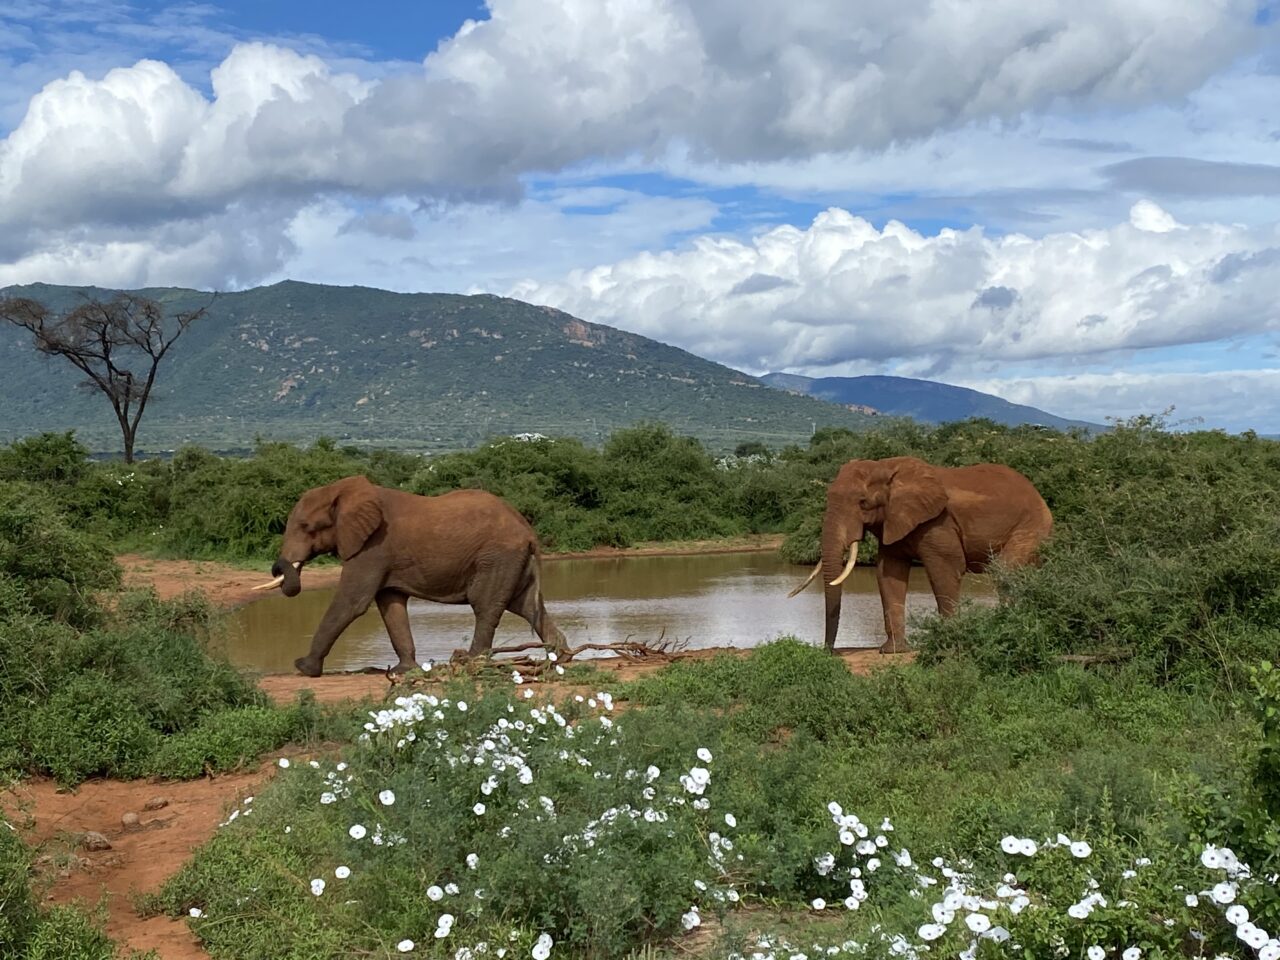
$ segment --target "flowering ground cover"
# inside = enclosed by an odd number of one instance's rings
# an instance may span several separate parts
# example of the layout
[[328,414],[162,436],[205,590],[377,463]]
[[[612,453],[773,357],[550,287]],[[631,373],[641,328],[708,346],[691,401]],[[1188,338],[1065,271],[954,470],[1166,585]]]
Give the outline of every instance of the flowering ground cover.
[[1276,949],[1275,877],[1222,844],[1205,844],[1195,806],[1207,789],[1246,790],[1259,739],[1256,719],[1221,702],[1152,686],[1142,678],[1094,675],[1075,668],[991,682],[969,664],[899,668],[855,678],[819,650],[783,640],[745,657],[676,666],[619,690],[554,702],[554,685],[454,685],[405,697],[370,715],[363,735],[338,757],[286,763],[271,787],[233,811],[220,831],[151,905],[188,919],[215,958],[425,956],[456,958],[628,957],[637,951],[744,957],[854,956],[1271,957]]

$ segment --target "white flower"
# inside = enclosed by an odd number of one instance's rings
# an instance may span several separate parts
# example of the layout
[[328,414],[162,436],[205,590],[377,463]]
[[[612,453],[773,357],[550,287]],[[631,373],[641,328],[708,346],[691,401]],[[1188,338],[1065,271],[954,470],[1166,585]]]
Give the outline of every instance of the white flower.
[[731,813],[726,813],[724,817],[724,821],[729,828],[736,828],[737,824],[736,817]]
[[1122,960],[1140,960],[1142,953],[1141,948],[1134,946],[1126,949],[1122,955]]
[[1272,939],[1260,949],[1258,956],[1259,960],[1280,960],[1280,940]]
[[396,799],[394,792],[389,789],[380,792],[379,797],[380,803],[385,806],[390,806],[394,804]]
[[466,712],[468,709],[468,704],[464,701],[458,701],[456,705],[457,709],[461,712]]
[[855,835],[851,831],[847,830],[841,830],[839,834],[839,839],[842,845],[848,846],[853,845],[856,841]]
[[1199,900],[1197,896],[1193,894],[1187,894],[1184,898],[1185,905],[1190,908],[1194,908],[1198,906]]
[[1200,858],[1201,862],[1206,868],[1213,869],[1221,869],[1224,865],[1224,860],[1218,848],[1213,845],[1207,845]]
[[1254,949],[1259,950],[1269,942],[1268,933],[1247,921],[1237,927],[1237,937]]
[[286,769],[290,767],[290,759],[281,757],[278,761],[278,766],[283,769]]
[[975,933],[981,933],[989,929],[991,925],[989,918],[985,915],[980,913],[971,913],[965,917],[966,924],[971,931]]
[[532,950],[532,957],[536,960],[546,960],[550,955],[554,941],[547,933],[541,933]]
[[851,895],[844,900],[844,906],[849,910],[857,910],[860,905],[860,901],[855,897]]
[[434,902],[440,901],[444,895],[442,888],[437,885],[431,885],[426,892],[428,898]]
[[1087,903],[1082,902],[1071,905],[1068,909],[1068,914],[1075,919],[1086,919],[1092,911],[1091,905]]
[[1007,835],[1001,839],[1000,843],[1002,851],[1011,855],[1019,853],[1021,844],[1020,839],[1012,835]]
[[203,917],[203,911],[199,908],[193,907],[188,911],[190,917],[195,918],[199,918]]
[[366,828],[360,824],[356,824],[349,828],[348,834],[355,840],[360,840],[366,836],[367,832]]
[[683,928],[687,931],[693,929],[701,924],[701,919],[698,911],[696,907],[691,907],[689,911],[682,915],[681,920]]
[[827,808],[832,816],[836,818],[839,818],[843,816],[843,811],[841,805],[834,801],[830,801]]
[[477,816],[481,816],[485,814],[486,810],[485,804],[478,802],[472,807],[473,813]]
[[349,867],[341,864],[340,866],[336,867],[334,872],[337,879],[346,879],[350,877],[351,871]]
[[934,903],[931,908],[931,912],[936,922],[944,926],[949,925],[954,919],[954,912],[946,907],[944,903]]
[[1104,960],[1105,956],[1105,951],[1101,946],[1093,945],[1088,948],[1087,955],[1090,960]]
[[1233,902],[1236,896],[1236,884],[1229,882],[1221,882],[1213,887],[1211,894],[1214,901],[1220,904],[1227,904]]
[[310,885],[311,893],[315,896],[320,896],[324,891],[326,884],[324,880],[319,878],[311,879]]
[[397,944],[397,948],[398,952],[405,953],[411,952],[414,949],[415,945],[414,941],[410,939],[404,939]]
[[457,895],[459,892],[458,884],[450,882],[445,885],[445,893],[448,895]]
[[518,685],[524,682],[522,675],[517,671],[513,671],[512,675],[512,679],[513,683]]
[[1234,926],[1238,927],[1249,920],[1249,912],[1247,908],[1239,904],[1234,904],[1225,911],[1226,919]]
[[1080,859],[1086,858],[1090,856],[1092,852],[1091,846],[1085,841],[1077,841],[1070,844],[1070,851],[1073,856]]
[[336,795],[331,792],[325,792],[321,794],[320,801],[321,805],[328,805],[336,802]]
[[653,765],[647,767],[645,776],[646,782],[649,783],[656,779],[660,776],[660,769]]
[[478,868],[479,861],[478,854],[472,853],[467,855],[466,860],[467,867],[472,870],[474,870]]
[[698,759],[704,763],[710,763],[712,760],[712,754],[706,747],[699,747],[696,752]]
[[826,901],[821,897],[812,899],[811,905],[814,910],[820,911],[825,909],[826,905]]
[[1038,851],[1038,847],[1034,840],[1028,838],[1020,840],[1020,846],[1019,851],[1022,855],[1030,857],[1035,855]]
[[946,932],[946,927],[940,924],[925,924],[920,927],[917,932],[919,937],[923,940],[928,941],[936,940]]

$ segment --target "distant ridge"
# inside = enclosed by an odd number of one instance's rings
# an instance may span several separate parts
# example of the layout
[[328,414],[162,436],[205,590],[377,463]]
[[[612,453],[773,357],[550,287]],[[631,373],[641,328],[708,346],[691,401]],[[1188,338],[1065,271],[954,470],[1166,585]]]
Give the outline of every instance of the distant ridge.
[[842,405],[873,409],[883,415],[911,417],[924,422],[937,423],[974,418],[986,418],[1004,425],[1038,424],[1063,430],[1079,427],[1095,430],[1105,429],[1102,425],[1059,417],[1034,407],[1012,403],[996,396],[970,389],[927,380],[890,376],[872,376],[811,378],[787,373],[771,373],[759,378],[765,383],[780,390],[807,395]]
[[[403,294],[363,287],[338,287],[288,281],[215,297],[206,316],[189,328],[164,364],[140,431],[139,447],[156,453],[193,441],[217,449],[242,449],[263,438],[306,442],[324,434],[345,442],[424,450],[468,447],[490,436],[534,432],[600,441],[619,428],[643,420],[659,420],[722,451],[750,439],[777,446],[806,440],[814,428],[829,424],[864,429],[872,419],[812,398],[770,390],[754,377],[642,336],[581,320],[554,309],[491,295]],[[118,450],[120,438],[104,397],[77,387],[81,378],[67,362],[38,355],[24,331],[0,322],[0,441],[43,430],[75,430],[94,450]],[[38,284],[1,290],[4,296],[28,296],[62,309],[84,294],[108,297],[112,291]],[[139,290],[178,311],[209,303],[212,294],[181,288]]]

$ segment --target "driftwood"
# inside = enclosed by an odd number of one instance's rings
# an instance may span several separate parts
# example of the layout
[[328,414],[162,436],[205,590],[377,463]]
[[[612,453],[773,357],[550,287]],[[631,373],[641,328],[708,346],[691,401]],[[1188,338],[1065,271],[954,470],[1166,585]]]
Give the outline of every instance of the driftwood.
[[384,671],[390,684],[411,686],[430,682],[437,677],[480,676],[507,676],[518,672],[523,680],[536,680],[554,673],[556,666],[567,667],[585,652],[607,652],[631,662],[668,663],[685,657],[689,639],[666,639],[665,630],[652,642],[636,641],[630,636],[616,643],[586,643],[556,651],[554,661],[547,656],[521,656],[497,658],[501,654],[518,654],[546,649],[540,640],[494,648],[487,655],[472,657],[464,650],[456,650],[447,663],[437,665],[428,673],[409,676],[394,673],[389,667]]

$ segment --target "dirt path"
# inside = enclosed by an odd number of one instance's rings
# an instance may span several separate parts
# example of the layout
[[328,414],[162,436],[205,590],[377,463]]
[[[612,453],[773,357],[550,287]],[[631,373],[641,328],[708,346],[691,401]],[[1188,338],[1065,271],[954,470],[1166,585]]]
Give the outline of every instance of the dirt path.
[[[191,590],[200,590],[217,606],[230,609],[262,597],[253,587],[271,579],[268,564],[261,569],[237,566],[217,561],[202,561],[158,559],[138,554],[124,554],[116,557],[124,572],[126,585],[137,587],[152,586],[161,598],[167,599]],[[783,540],[782,535],[751,535],[733,539],[640,544],[629,548],[598,547],[584,552],[552,554],[545,556],[546,563],[569,559],[612,558],[637,556],[674,556],[744,552],[763,552],[776,550]],[[324,589],[336,586],[342,569],[336,565],[307,566],[303,589]]]
[[[134,892],[153,892],[182,866],[196,848],[209,839],[230,806],[259,789],[275,769],[266,761],[256,771],[188,782],[158,783],[143,781],[89,781],[72,792],[60,792],[54,781],[30,779],[0,798],[0,808],[21,828],[26,840],[39,850],[38,875],[49,882],[46,902],[61,904],[79,900],[92,907],[102,901],[107,911],[107,933],[125,949],[156,950],[162,960],[206,960],[206,956],[185,922],[164,917],[140,918],[129,899]],[[80,836],[91,830],[104,835],[111,849],[90,851],[78,846]],[[140,817],[137,826],[124,826],[121,817],[130,812]],[[166,800],[164,807],[149,811],[144,808],[150,800]]]

